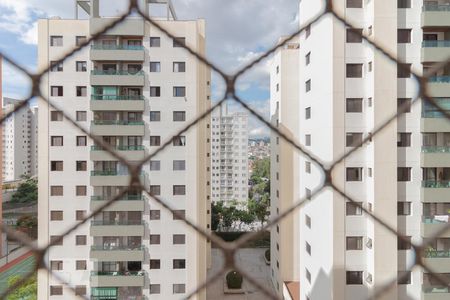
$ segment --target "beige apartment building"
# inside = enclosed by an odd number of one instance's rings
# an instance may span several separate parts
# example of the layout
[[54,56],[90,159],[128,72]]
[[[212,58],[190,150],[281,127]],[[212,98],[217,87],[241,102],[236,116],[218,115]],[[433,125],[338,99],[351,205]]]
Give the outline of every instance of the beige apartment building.
[[[155,2],[167,4],[168,17],[156,20],[159,24],[175,35],[175,39],[170,38],[140,18],[132,16],[60,64],[53,63],[58,59],[112,21],[114,17],[101,17],[99,0],[84,1],[78,0],[76,19],[55,18],[39,20],[38,59],[40,70],[51,67],[49,72],[43,77],[42,93],[83,128],[112,147],[130,163],[137,163],[167,141],[171,141],[171,145],[143,165],[140,178],[142,186],[159,197],[180,214],[206,230],[210,225],[209,152],[210,124],[206,119],[180,136],[171,138],[190,121],[210,107],[210,70],[181,47],[184,43],[198,53],[205,54],[205,20],[178,20],[170,1],[141,0],[140,5],[148,10]],[[45,263],[52,272],[74,287],[76,294],[91,299],[180,299],[185,297],[206,279],[210,243],[192,230],[187,228],[184,222],[151,199],[138,189],[130,189],[123,197],[50,248],[45,257]],[[40,98],[39,103],[39,245],[43,246],[54,240],[100,205],[124,191],[129,184],[130,175],[126,167],[67,120],[60,111],[49,106]],[[38,271],[38,299],[75,299],[76,295],[46,271]],[[193,299],[205,299],[205,292],[200,292]]]

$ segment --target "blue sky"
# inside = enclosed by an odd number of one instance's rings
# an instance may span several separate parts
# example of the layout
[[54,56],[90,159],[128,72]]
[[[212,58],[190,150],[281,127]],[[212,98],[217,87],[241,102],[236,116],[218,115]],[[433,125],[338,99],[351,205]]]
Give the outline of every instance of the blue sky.
[[[275,44],[280,36],[289,34],[297,28],[297,20],[298,0],[206,0],[173,0],[179,19],[186,19],[205,18],[207,26],[207,57],[228,74],[234,72]],[[36,43],[37,36],[36,27],[36,20],[41,17],[59,16],[63,18],[73,18],[74,11],[73,0],[0,0],[0,50],[31,71],[36,71],[37,50]],[[237,87],[239,96],[268,119],[269,115],[269,86],[268,61],[264,61],[255,67],[240,80]],[[3,83],[4,97],[23,98],[29,93],[29,81],[16,70],[5,64],[3,72],[4,81]],[[102,0],[101,5],[102,14],[109,15],[120,13],[127,0]],[[250,136],[255,137],[268,135],[268,130],[259,124],[254,118],[250,118]],[[213,100],[217,99],[223,92],[224,87],[221,80],[217,80],[217,76],[213,76]]]

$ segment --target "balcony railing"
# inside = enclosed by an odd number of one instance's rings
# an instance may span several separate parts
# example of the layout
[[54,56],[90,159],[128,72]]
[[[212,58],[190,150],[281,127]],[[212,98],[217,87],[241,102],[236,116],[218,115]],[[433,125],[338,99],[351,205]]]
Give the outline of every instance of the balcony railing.
[[431,40],[427,41],[423,41],[422,43],[422,47],[450,47],[450,40]]
[[427,4],[425,2],[422,8],[423,11],[450,11],[450,5],[448,4],[431,4],[433,3]]
[[449,223],[449,216],[445,215],[440,215],[438,216],[423,216],[422,218],[422,222],[426,224],[436,224]]
[[91,245],[91,250],[98,251],[129,251],[144,250],[144,245],[116,245],[93,245],[92,247]]
[[440,181],[424,180],[426,181],[422,181],[422,187],[427,188],[450,188],[450,181]]
[[450,293],[450,287],[446,286],[425,286],[427,287],[423,287],[423,292],[426,293]]
[[145,272],[143,271],[112,271],[114,272],[108,271],[91,271],[91,276],[144,276]]
[[424,257],[427,258],[450,258],[450,250],[426,250],[424,253]]
[[127,226],[138,225],[144,225],[143,220],[92,220],[91,223],[92,226],[106,226],[123,225]]
[[[122,197],[117,201],[134,201],[143,200],[143,199],[142,195],[127,195]],[[96,196],[91,196],[91,201],[107,201],[113,198],[114,197]]]
[[144,71],[140,70],[140,71],[119,70],[103,71],[105,70],[92,70],[91,73],[91,75],[107,75],[126,76],[134,75],[137,76],[144,76]]
[[[112,149],[118,151],[141,151],[145,149],[145,146],[141,145],[128,145],[126,146],[123,145],[119,146],[111,146]],[[93,145],[92,147],[91,145],[91,151],[105,151],[105,148],[101,148],[103,147],[97,145]]]
[[423,146],[422,148],[422,152],[427,153],[450,153],[450,147],[444,146]]
[[95,120],[91,122],[94,125],[144,125],[144,122],[142,121],[137,121],[119,120]]
[[450,76],[434,76],[429,78],[428,82],[435,83],[450,83]]
[[144,96],[142,95],[106,95],[94,94],[92,95],[91,96],[91,100],[95,100],[95,101],[99,100],[112,101],[117,101],[136,100],[144,100]]
[[[439,111],[423,111],[422,113],[422,117],[425,118],[446,118],[446,115]],[[447,113],[450,114],[450,110],[443,110]]]
[[91,49],[96,50],[131,50],[135,51],[140,50],[144,50],[144,47],[141,45],[109,45],[97,44],[93,44],[95,45],[91,45]]

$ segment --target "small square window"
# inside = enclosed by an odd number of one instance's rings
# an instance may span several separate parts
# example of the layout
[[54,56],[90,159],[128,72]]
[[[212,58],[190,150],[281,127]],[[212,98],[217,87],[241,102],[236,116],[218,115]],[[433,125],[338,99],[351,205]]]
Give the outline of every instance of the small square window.
[[363,6],[363,1],[361,0],[347,0],[346,3],[346,7],[349,8],[362,8]]
[[150,72],[161,72],[161,63],[159,62],[150,62]]
[[310,52],[306,54],[305,59],[305,65],[309,65],[310,63],[311,56],[311,52]]
[[86,171],[87,169],[87,161],[76,161],[76,171]]
[[305,83],[305,91],[308,92],[311,90],[311,80],[307,80]]
[[87,269],[87,265],[86,260],[76,260],[76,270],[85,270]]
[[160,136],[150,136],[150,146],[160,146],[161,140]]
[[346,283],[349,285],[362,285],[363,283],[363,271],[347,271],[346,274]]
[[186,189],[185,185],[173,185],[173,195],[185,195],[186,193]]
[[50,71],[53,72],[62,72],[63,70],[63,63],[61,62],[62,63],[58,63],[55,61],[51,61],[50,66],[51,66]]
[[150,294],[160,294],[161,288],[160,289],[160,284],[150,284]]
[[61,236],[52,235],[51,237],[50,235],[50,243],[53,245],[63,245],[63,238],[61,238]]
[[412,29],[398,29],[397,31],[397,35],[398,43],[411,43],[411,37]]
[[181,220],[185,219],[185,210],[174,210],[173,216],[173,220]]
[[76,89],[76,96],[79,97],[86,97],[87,93],[87,87],[85,86],[77,86]]
[[173,259],[173,269],[185,269],[186,267],[186,263],[185,259]]
[[351,202],[346,202],[346,215],[349,216],[362,215],[362,202],[355,202],[357,203]]
[[309,228],[311,228],[311,217],[307,215],[305,215],[305,225]]
[[186,45],[186,39],[183,37],[175,37],[173,40],[173,47],[182,47]]
[[150,47],[160,47],[161,43],[161,41],[160,37],[150,37]]
[[397,238],[398,244],[398,250],[408,250],[412,249],[411,238],[411,236],[402,236]]
[[360,98],[347,98],[346,101],[346,112],[349,113],[361,113],[362,111],[362,106],[363,108],[362,101],[364,99]]
[[77,136],[76,139],[76,145],[79,146],[86,146],[87,144],[87,137],[85,136]]
[[86,245],[87,243],[87,239],[86,235],[78,235],[75,237],[76,245]]
[[51,171],[63,171],[63,161],[51,161]]
[[160,244],[160,235],[158,234],[151,234],[150,237],[150,244]]
[[150,111],[150,121],[153,122],[157,122],[161,121],[161,112],[159,111]]
[[158,86],[151,86],[150,89],[150,97],[160,97],[161,95],[161,88]]
[[77,61],[76,64],[76,72],[87,72],[87,62],[85,61]]
[[305,146],[311,146],[311,136],[310,134],[306,134],[305,137]]
[[50,195],[53,196],[63,196],[63,186],[51,186],[50,189]]
[[411,202],[398,202],[397,205],[397,215],[402,216],[412,215],[411,214]]
[[150,185],[150,194],[157,196],[161,195],[161,186],[159,185]]
[[63,112],[61,111],[51,111],[51,115],[50,120],[53,121],[63,121]]
[[348,28],[346,31],[346,42],[349,43],[362,43],[363,39],[362,34],[363,36],[363,29],[359,28]]
[[76,46],[78,47],[80,46],[87,41],[86,36],[76,36]]
[[150,220],[160,220],[160,214],[161,216],[160,210],[150,210]]
[[186,95],[186,88],[184,87],[173,87],[173,96],[176,97],[185,97]]
[[50,287],[50,296],[63,295],[63,287],[60,285],[53,286],[55,285],[51,286]]
[[397,147],[410,147],[411,145],[411,133],[397,133]]
[[363,140],[363,133],[346,133],[346,147],[360,147]]
[[310,119],[311,117],[311,107],[307,107],[306,109],[305,107],[305,119]]
[[87,292],[86,291],[86,286],[82,285],[78,285],[76,286],[75,287],[75,295],[80,296],[85,296]]
[[403,9],[407,8],[411,8],[411,0],[398,0],[398,6],[396,7]]
[[174,234],[173,237],[173,242],[174,246],[176,244],[185,244],[185,235],[183,234]]
[[85,111],[77,111],[76,114],[76,121],[87,121],[87,112]]
[[411,271],[398,271],[398,277],[397,275],[398,281],[396,282],[400,285],[411,284]]
[[50,39],[50,46],[55,47],[62,47],[63,45],[63,37],[61,36],[51,36]]
[[173,146],[186,146],[186,137],[184,136],[177,136],[173,137]]
[[186,63],[184,62],[173,62],[173,72],[185,72],[186,70]]
[[150,170],[153,171],[159,171],[160,169],[160,161],[158,160],[151,160],[150,163]]
[[400,78],[410,78],[411,76],[411,64],[398,64],[397,67],[397,77]]
[[51,96],[54,97],[62,97],[63,95],[63,87],[61,86],[51,86]]
[[63,219],[63,211],[51,211],[50,214],[50,220],[53,221],[62,221]]
[[355,181],[362,181],[362,168],[354,167],[352,168],[346,168],[346,181],[350,182]]
[[397,178],[399,182],[406,182],[411,181],[411,168],[409,167],[398,167],[397,170]]
[[173,170],[176,171],[181,171],[186,169],[186,164],[185,160],[174,160],[173,163]]
[[76,196],[86,196],[87,194],[87,187],[85,186],[76,186]]
[[81,221],[85,219],[83,218],[85,218],[87,214],[85,210],[76,210],[76,219],[77,221]]
[[160,269],[161,267],[161,263],[159,259],[150,259],[150,269]]
[[363,64],[346,64],[346,77],[349,78],[362,78],[362,77],[363,71],[362,73],[363,68]]
[[359,236],[354,236],[352,237],[346,237],[346,250],[362,250],[363,248],[363,237]]
[[184,111],[174,111],[173,114],[173,121],[175,122],[186,121],[186,112]]
[[398,112],[409,113],[411,112],[411,108],[412,100],[411,98],[398,98],[397,101],[397,110]]

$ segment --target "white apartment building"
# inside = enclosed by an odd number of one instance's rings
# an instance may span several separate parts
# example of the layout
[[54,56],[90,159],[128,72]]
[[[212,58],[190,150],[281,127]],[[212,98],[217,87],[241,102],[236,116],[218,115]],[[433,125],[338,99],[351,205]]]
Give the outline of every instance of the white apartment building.
[[[272,124],[288,136],[295,139],[299,136],[299,112],[299,45],[298,40],[294,39],[276,51],[271,63],[270,76],[270,111]],[[299,282],[299,213],[296,211],[271,228],[271,240],[270,257],[271,277],[274,290],[284,299],[290,299],[290,282]],[[298,201],[299,155],[295,149],[272,131],[270,144],[271,166],[271,197],[271,218],[275,218],[281,213],[287,210]],[[280,42],[286,39],[281,37]]]
[[220,109],[216,109],[211,115],[211,157],[212,155],[211,170],[211,197],[212,201],[224,201],[230,203],[230,201],[235,201],[245,206],[248,199],[248,114],[244,112],[229,112],[227,104],[224,104]]
[[[3,162],[2,170],[3,174],[3,181],[11,181],[18,180],[23,175],[33,176],[37,174],[37,165],[36,161],[37,153],[37,147],[36,143],[37,133],[37,107],[30,107],[27,105],[13,114],[5,120],[2,126],[3,140],[2,158]],[[22,100],[18,100],[4,97],[3,100],[3,112],[7,113],[13,110],[16,105],[19,105]]]
[[[138,162],[169,140],[171,144],[142,167],[141,183],[153,194],[158,196],[179,213],[204,229],[210,228],[209,160],[210,154],[210,125],[208,120],[202,121],[179,137],[171,138],[198,115],[210,108],[210,70],[180,46],[184,43],[201,54],[205,53],[205,20],[177,20],[171,2],[167,2],[170,17],[156,21],[174,35],[175,39],[170,38],[149,23],[137,17],[131,17],[91,44],[60,64],[52,63],[115,19],[100,17],[99,0],[76,2],[88,15],[88,19],[50,19],[38,20],[38,38],[39,70],[52,66],[51,70],[43,77],[42,92],[79,125],[111,146],[130,163]],[[112,205],[68,235],[46,253],[45,262],[52,271],[75,288],[77,294],[90,299],[183,299],[206,279],[206,272],[209,262],[209,242],[187,227],[183,221],[148,197],[138,189],[132,189]],[[39,245],[43,246],[57,238],[95,209],[123,191],[129,184],[130,176],[127,168],[63,117],[62,112],[49,106],[40,98],[39,103]],[[38,299],[76,299],[75,295],[55,278],[44,271],[38,271]],[[144,0],[139,3],[149,9],[148,3],[167,1]],[[206,299],[203,290],[192,299]]]
[[[347,28],[329,15],[304,30],[300,37],[299,66],[299,139],[302,145],[324,161],[329,163],[339,158],[366,137],[371,137],[373,128],[380,126],[404,104],[408,110],[333,169],[332,176],[335,184],[369,211],[380,218],[408,241],[418,243],[431,238],[439,227],[448,222],[449,208],[449,122],[428,105],[419,103],[411,105],[418,88],[411,75],[375,50],[356,33],[363,33],[406,63],[405,67],[420,73],[433,63],[445,60],[450,56],[450,1],[398,0],[334,0],[333,7],[355,27]],[[329,188],[317,195],[300,210],[299,244],[300,299],[364,299],[369,298],[386,284],[399,276],[398,282],[383,294],[383,299],[450,299],[450,289],[416,267],[412,272],[407,271],[414,262],[415,255],[410,244],[399,239],[361,211],[360,207],[351,203]],[[432,241],[424,256],[424,262],[450,281],[450,232]],[[323,174],[309,159],[302,156],[299,160],[298,197],[307,198],[324,181]],[[450,69],[445,68],[430,79],[429,91],[443,107],[449,107],[450,85]],[[299,10],[300,25],[304,26],[323,9],[323,1],[301,0]]]

